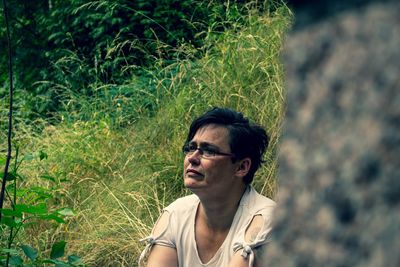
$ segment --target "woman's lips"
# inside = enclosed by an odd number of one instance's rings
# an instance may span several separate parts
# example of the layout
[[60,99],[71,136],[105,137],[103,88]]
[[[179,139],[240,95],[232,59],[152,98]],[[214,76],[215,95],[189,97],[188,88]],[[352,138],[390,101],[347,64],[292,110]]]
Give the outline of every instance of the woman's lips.
[[203,176],[201,173],[193,169],[188,169],[187,171],[186,169],[186,174],[189,176]]

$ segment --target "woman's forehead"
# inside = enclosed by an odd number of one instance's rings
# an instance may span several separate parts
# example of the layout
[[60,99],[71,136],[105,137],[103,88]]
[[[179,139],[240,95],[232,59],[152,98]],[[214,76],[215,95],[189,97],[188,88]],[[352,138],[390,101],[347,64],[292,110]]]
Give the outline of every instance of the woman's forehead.
[[199,143],[204,142],[217,145],[221,147],[225,147],[229,148],[229,130],[224,126],[219,125],[215,124],[208,124],[198,129],[195,134],[192,140],[190,141],[194,141]]

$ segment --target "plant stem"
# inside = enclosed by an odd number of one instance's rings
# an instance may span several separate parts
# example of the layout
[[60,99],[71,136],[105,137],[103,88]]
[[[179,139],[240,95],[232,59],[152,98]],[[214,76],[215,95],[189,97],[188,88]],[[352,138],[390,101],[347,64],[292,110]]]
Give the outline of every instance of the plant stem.
[[[8,131],[7,139],[8,143],[8,147],[7,151],[6,162],[4,170],[4,174],[2,180],[2,185],[0,193],[0,223],[2,219],[2,211],[4,200],[5,191],[6,185],[6,179],[8,174],[8,170],[10,163],[12,151],[12,123],[13,101],[13,80],[12,63],[11,42],[9,25],[7,3],[6,5],[6,0],[3,0],[3,8],[7,33],[8,58],[9,83],[9,108]],[[6,261],[6,266],[9,266],[10,253],[8,251]],[[10,237],[9,241],[11,240],[13,232],[12,228],[10,232]],[[8,248],[12,247],[10,241],[8,244]]]
[[[10,164],[12,149],[12,145],[11,141],[12,135],[12,123],[13,101],[13,78],[12,63],[11,42],[9,24],[8,15],[8,11],[7,7],[6,0],[3,0],[3,8],[7,33],[8,58],[9,83],[9,108],[8,131],[8,137],[7,135],[8,146],[3,178],[2,179],[2,185],[0,193],[0,209],[4,208],[3,207],[4,197],[5,194],[6,180],[8,173],[8,169]],[[2,218],[2,212],[0,212],[0,222]]]
[[[11,201],[11,205],[14,212],[15,210],[15,206],[17,198],[17,179],[14,179],[13,198]],[[14,228],[15,227],[11,227],[8,242],[8,249],[11,249],[11,247],[13,243],[14,238],[18,232],[20,228],[21,227],[17,228],[17,230],[13,238]],[[14,166],[14,172],[17,173],[17,169],[18,153],[19,150],[17,146],[16,151]],[[10,253],[7,253],[6,264],[7,267],[9,265]],[[13,216],[13,221],[15,218],[15,216]]]

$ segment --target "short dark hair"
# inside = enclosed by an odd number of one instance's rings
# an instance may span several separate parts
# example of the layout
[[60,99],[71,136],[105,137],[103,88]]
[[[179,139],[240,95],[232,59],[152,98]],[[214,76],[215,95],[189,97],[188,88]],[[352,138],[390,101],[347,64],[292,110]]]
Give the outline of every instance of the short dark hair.
[[243,180],[245,184],[250,184],[253,180],[254,174],[264,161],[263,160],[263,155],[267,148],[269,143],[269,137],[264,129],[259,125],[250,121],[239,112],[228,108],[224,108],[214,107],[193,121],[190,127],[186,142],[187,143],[191,141],[198,130],[204,126],[211,124],[214,124],[226,127],[229,132],[229,142],[231,153],[235,154],[235,158],[231,159],[234,161],[249,157],[251,160],[251,166],[248,173]]

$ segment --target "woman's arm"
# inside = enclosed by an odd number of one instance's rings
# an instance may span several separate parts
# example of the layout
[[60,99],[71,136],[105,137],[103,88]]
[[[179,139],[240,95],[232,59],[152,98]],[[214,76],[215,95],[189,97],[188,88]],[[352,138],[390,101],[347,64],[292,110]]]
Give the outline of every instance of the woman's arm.
[[[260,258],[260,254],[263,250],[263,246],[259,246],[258,248],[250,250],[253,251],[245,257],[241,256],[244,248],[237,251],[232,258],[230,262],[228,267],[249,267],[250,263],[254,264],[250,267],[261,267]],[[264,219],[261,215],[257,215],[253,217],[253,218],[245,233],[245,239],[246,243],[253,243],[256,239],[261,230],[264,223]],[[250,262],[250,257],[253,257],[253,262]]]
[[[146,267],[178,267],[178,261],[177,252],[175,248],[158,244],[154,244],[151,248],[146,263]],[[170,216],[169,212],[164,211],[154,227],[152,234],[153,237],[158,237],[163,234],[166,230],[169,224]]]
[[178,259],[176,249],[170,247],[158,245],[154,245],[151,250],[147,261],[147,267],[178,267]]
[[[228,267],[249,267],[249,256],[245,259],[242,255],[241,257],[242,250],[239,250],[239,251],[235,253],[230,262]],[[265,245],[263,245],[254,250],[254,262],[252,267],[265,267],[265,265],[263,265],[263,258],[262,254],[265,250]]]

